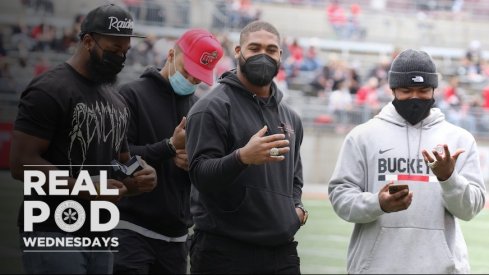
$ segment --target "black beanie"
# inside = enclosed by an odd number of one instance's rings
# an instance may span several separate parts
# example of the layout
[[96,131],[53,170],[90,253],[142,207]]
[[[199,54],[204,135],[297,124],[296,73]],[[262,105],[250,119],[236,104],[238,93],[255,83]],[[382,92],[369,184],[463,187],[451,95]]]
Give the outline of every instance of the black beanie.
[[408,49],[399,54],[394,60],[389,71],[389,85],[391,89],[402,87],[423,86],[436,88],[438,85],[438,75],[436,72],[436,67],[432,59],[426,52]]

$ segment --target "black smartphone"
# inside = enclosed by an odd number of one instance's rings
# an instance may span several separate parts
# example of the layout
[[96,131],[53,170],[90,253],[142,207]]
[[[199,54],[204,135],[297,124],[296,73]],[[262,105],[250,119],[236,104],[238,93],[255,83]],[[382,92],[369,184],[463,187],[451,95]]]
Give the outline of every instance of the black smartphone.
[[396,185],[390,185],[389,188],[389,193],[392,194],[396,193],[402,190],[407,189],[409,192],[409,186],[405,184],[398,184]]

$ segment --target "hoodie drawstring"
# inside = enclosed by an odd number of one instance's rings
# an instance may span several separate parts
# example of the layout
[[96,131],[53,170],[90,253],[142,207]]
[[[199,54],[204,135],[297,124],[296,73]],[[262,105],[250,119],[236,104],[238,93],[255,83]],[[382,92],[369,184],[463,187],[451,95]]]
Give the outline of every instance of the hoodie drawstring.
[[266,135],[269,135],[270,133],[270,127],[266,122],[264,114],[259,100],[258,99],[256,94],[254,94],[252,95],[255,102],[258,106],[260,118],[261,121],[263,126],[267,125],[267,130]]
[[[418,146],[416,158],[419,159],[420,149],[421,141],[422,137],[423,121],[421,121],[419,138],[418,142]],[[406,135],[408,150],[408,159],[411,160],[411,154],[410,156],[411,150],[410,151],[409,133],[409,129],[408,131],[409,126],[406,121]],[[411,173],[410,168],[409,170],[408,168],[409,176]]]

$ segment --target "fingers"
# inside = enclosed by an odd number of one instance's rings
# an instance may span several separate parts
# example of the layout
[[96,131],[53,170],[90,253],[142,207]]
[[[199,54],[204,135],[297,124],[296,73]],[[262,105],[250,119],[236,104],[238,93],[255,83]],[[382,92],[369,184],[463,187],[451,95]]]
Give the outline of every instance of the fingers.
[[185,129],[186,125],[186,117],[184,116],[181,121],[177,127],[177,128],[184,129]]
[[280,157],[282,155],[283,155],[287,154],[290,150],[290,147],[281,147],[283,148],[278,148],[279,152]]
[[177,150],[176,153],[175,157],[182,160],[188,160],[188,156],[186,152],[186,150]]
[[138,177],[144,175],[152,174],[154,170],[151,166],[147,165],[143,168],[144,169],[138,171],[133,174],[134,177]]
[[107,182],[107,188],[111,188],[113,189],[117,188],[119,189],[125,186],[124,185],[122,182],[121,182],[117,180],[113,179],[108,179]]
[[391,194],[391,198],[395,200],[398,200],[404,197],[409,193],[408,189],[404,189],[400,191],[393,194]]
[[407,209],[410,205],[412,201],[413,193],[408,191],[407,189],[402,190],[393,194],[389,194],[389,186],[393,185],[395,181],[390,181],[381,188],[378,194],[379,198],[379,203],[382,210],[387,213],[391,212],[395,212]]
[[428,162],[433,162],[434,160],[427,151],[428,150],[423,149],[422,151],[422,155],[423,155],[425,161]]
[[464,153],[466,151],[463,149],[457,149],[455,153],[452,156],[451,154],[447,144],[443,144],[443,154],[435,149],[432,150],[433,157],[429,154],[427,150],[423,149],[422,152],[421,152],[426,162],[441,161],[446,160],[453,159],[456,161],[460,154]]
[[453,156],[453,159],[456,161],[458,159],[459,155],[465,152],[465,150],[461,149],[457,149]]
[[268,148],[270,149],[274,147],[279,148],[283,147],[287,147],[289,145],[289,141],[285,139],[281,139],[283,140],[279,140],[267,143]]
[[285,156],[281,156],[283,155],[279,156],[268,156],[267,158],[268,162],[279,162],[284,160],[285,158]]
[[391,180],[392,181],[390,181],[385,185],[381,188],[380,192],[388,192],[389,186],[395,183]]
[[255,136],[260,137],[262,137],[266,134],[267,130],[267,126],[266,125],[258,131],[255,135]]
[[285,140],[285,135],[283,134],[274,134],[262,138],[262,141],[266,143],[269,143],[280,140]]
[[434,156],[437,161],[442,161],[443,159],[443,158],[436,150],[432,150],[432,152]]

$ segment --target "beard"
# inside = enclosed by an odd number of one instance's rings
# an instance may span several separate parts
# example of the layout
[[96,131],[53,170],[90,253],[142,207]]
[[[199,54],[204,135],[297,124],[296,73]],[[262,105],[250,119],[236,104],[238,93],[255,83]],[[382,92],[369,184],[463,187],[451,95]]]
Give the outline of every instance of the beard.
[[112,72],[107,70],[107,66],[103,63],[102,59],[93,48],[90,52],[90,58],[87,65],[88,69],[89,79],[96,83],[100,85],[113,85],[117,82],[118,78],[117,77],[117,73]]

